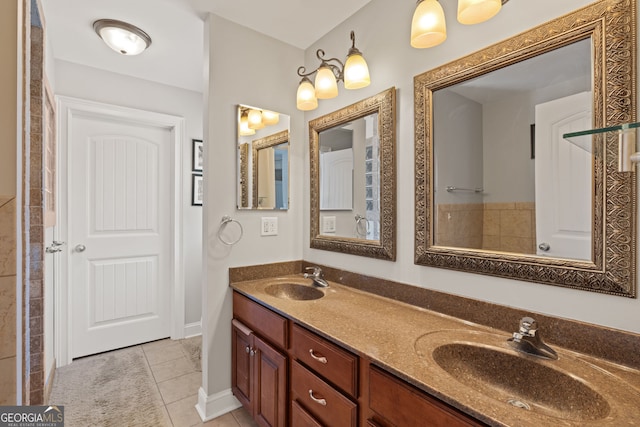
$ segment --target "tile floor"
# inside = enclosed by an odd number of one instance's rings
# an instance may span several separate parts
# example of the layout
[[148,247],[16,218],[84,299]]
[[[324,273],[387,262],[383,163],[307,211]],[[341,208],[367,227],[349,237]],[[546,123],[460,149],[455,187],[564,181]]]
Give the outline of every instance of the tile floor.
[[203,424],[195,408],[198,392],[202,379],[202,374],[189,359],[180,341],[174,341],[167,339],[141,345],[147,361],[154,377],[157,388],[163,400],[173,427],[188,427],[197,426],[220,427],[257,427],[246,410],[240,408]]

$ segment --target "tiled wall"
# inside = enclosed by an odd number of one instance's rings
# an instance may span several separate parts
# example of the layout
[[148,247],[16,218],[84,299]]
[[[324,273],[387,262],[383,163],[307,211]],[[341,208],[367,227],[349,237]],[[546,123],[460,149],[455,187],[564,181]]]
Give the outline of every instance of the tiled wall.
[[516,202],[512,203],[487,203],[484,205],[482,249],[529,254],[535,254],[535,237],[536,233],[535,218],[535,206],[534,202]]
[[25,196],[24,217],[24,246],[23,250],[25,287],[24,292],[24,300],[29,302],[23,307],[24,323],[23,341],[24,345],[23,376],[23,402],[33,405],[40,405],[44,403],[45,393],[44,384],[44,216],[43,161],[43,142],[44,134],[43,123],[44,87],[43,81],[44,61],[44,32],[40,26],[32,25],[30,31],[30,126],[29,146],[25,148],[24,178],[29,190]]
[[475,249],[482,249],[483,240],[483,213],[484,211],[482,203],[464,203],[459,204],[439,204],[438,207],[435,244],[438,246],[448,246]]
[[529,254],[535,254],[535,204],[531,202],[497,203],[439,204],[437,213],[436,238],[436,245],[475,249],[481,249]]
[[14,196],[0,196],[0,405],[10,405],[16,403],[16,271],[16,209]]

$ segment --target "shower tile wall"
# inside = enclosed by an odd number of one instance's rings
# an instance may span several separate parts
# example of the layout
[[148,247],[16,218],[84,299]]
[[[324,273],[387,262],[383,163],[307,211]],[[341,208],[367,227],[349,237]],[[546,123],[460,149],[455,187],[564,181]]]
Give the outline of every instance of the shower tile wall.
[[436,245],[475,249],[481,249],[529,254],[535,254],[535,204],[531,202],[520,202],[516,203],[492,203],[438,204]]
[[16,213],[14,196],[0,196],[0,405],[8,405],[15,404],[16,384],[16,248]]
[[518,203],[484,203],[483,231],[483,249],[528,254],[535,254],[535,203],[531,202],[520,202]]

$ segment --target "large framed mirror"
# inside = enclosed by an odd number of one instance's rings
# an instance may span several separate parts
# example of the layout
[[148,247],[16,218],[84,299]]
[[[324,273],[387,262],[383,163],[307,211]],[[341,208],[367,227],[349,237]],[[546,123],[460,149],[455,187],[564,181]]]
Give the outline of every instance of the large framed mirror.
[[284,210],[289,209],[289,132],[290,120],[289,116],[261,108],[238,104],[237,111],[238,134],[237,141],[237,209]]
[[636,174],[617,172],[618,134],[602,134],[581,145],[563,138],[566,133],[627,123],[636,120],[636,4],[630,0],[602,0],[483,50],[414,77],[416,213],[415,263],[636,298]]
[[344,108],[313,120],[309,121],[311,193],[311,241],[310,246],[314,248],[390,260],[395,260],[396,246],[395,230],[396,206],[396,172],[395,87]]

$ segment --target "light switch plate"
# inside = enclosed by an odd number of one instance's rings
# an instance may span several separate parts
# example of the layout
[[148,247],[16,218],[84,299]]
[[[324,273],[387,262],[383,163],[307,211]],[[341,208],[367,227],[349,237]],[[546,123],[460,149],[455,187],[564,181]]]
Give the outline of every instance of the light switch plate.
[[323,216],[322,221],[322,232],[325,233],[335,233],[336,231],[336,217],[334,216]]
[[262,217],[261,236],[272,236],[278,234],[278,224],[277,217]]

